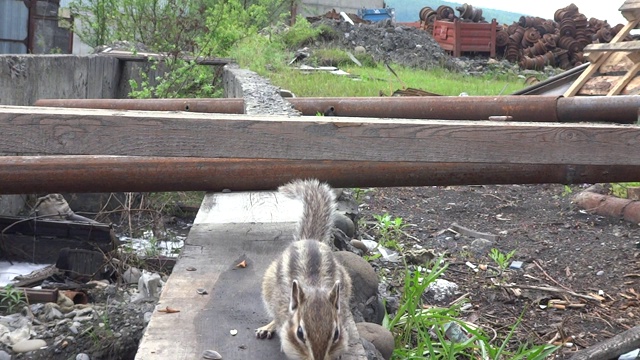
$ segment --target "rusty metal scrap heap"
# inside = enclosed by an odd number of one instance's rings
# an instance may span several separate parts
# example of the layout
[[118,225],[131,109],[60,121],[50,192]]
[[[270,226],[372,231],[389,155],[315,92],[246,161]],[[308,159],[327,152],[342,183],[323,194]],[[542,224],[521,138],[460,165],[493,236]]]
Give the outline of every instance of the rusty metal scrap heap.
[[419,15],[421,23],[423,29],[432,33],[433,31],[433,25],[435,20],[445,20],[452,21],[456,19],[459,19],[463,21],[482,22],[486,22],[484,17],[482,15],[482,9],[476,8],[466,3],[461,6],[456,8],[461,15],[456,16],[453,8],[449,6],[443,5],[440,6],[435,10],[430,7],[425,7],[420,10]]
[[[509,25],[502,25],[498,26],[496,37],[496,49],[503,57],[512,62],[517,62],[521,68],[540,70],[549,65],[565,69],[570,69],[583,63],[583,48],[592,43],[608,43],[624,25],[620,24],[612,27],[605,21],[594,18],[587,19],[585,15],[579,12],[578,7],[573,3],[565,7],[558,9],[554,14],[553,20],[529,16],[522,16],[519,21]],[[452,8],[444,5],[440,6],[435,10],[429,7],[422,8],[419,14],[423,29],[433,34],[433,22],[437,20],[485,22],[481,9],[476,8],[466,3],[457,9],[461,16],[456,17]],[[630,35],[624,40],[631,40]]]

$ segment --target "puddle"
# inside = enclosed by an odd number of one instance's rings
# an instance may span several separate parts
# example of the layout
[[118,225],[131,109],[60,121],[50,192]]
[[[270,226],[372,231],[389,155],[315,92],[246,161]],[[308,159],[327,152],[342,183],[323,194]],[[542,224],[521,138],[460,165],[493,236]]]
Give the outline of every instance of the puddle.
[[123,243],[122,247],[125,251],[132,252],[140,256],[160,256],[177,257],[180,253],[192,224],[188,223],[179,225],[172,227],[167,227],[166,232],[161,236],[162,240],[158,239],[151,230],[144,231],[141,237],[137,237],[133,238],[128,236],[118,235],[119,239]]

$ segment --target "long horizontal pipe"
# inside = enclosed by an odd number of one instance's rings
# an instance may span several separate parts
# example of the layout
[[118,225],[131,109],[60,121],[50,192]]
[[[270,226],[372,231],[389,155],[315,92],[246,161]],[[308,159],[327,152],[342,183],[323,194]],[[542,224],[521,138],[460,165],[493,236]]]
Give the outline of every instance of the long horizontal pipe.
[[155,111],[183,111],[209,113],[217,113],[240,114],[244,114],[244,100],[241,98],[193,99],[184,98],[186,99],[40,99],[36,101],[35,106],[99,109],[126,110]]
[[[637,122],[640,105],[640,96],[590,97],[564,97],[531,95],[527,96],[423,97],[373,97],[351,98],[287,98],[294,108],[304,115],[313,116],[319,113],[330,115],[350,117],[401,118],[412,119],[486,120],[492,117],[509,117],[510,121],[579,122],[611,122],[628,124]],[[227,113],[243,113],[244,104],[242,99],[146,99],[142,100],[122,99],[41,99],[36,102],[36,106],[115,109],[128,110],[152,110]]]
[[224,159],[94,156],[0,156],[0,194],[13,194],[63,192],[109,192],[130,191],[135,192],[172,191],[219,191],[225,189],[236,191],[273,189],[294,178],[318,178],[338,187],[442,186],[448,185],[497,184],[572,183],[615,182],[632,181],[640,178],[640,166],[580,166],[558,165],[498,164],[387,162],[274,160],[254,159]]

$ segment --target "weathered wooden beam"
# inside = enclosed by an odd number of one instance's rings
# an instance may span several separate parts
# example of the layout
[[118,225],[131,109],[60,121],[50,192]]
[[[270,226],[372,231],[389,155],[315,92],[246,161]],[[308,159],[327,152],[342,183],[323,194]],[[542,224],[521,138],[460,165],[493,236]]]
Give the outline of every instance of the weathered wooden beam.
[[444,185],[503,184],[619,182],[640,180],[640,166],[580,165],[556,165],[477,163],[455,163],[344,161],[256,159],[209,159],[180,157],[176,158],[100,156],[9,156],[0,158],[0,194],[48,193],[57,192],[194,191],[218,191],[229,189],[235,191],[258,190],[271,190],[292,179],[299,178],[318,178],[336,187],[439,186]]
[[343,160],[347,161],[489,163],[580,165],[640,165],[640,156],[635,156],[640,139],[640,127],[605,124],[520,123],[457,121],[313,117],[292,118],[281,116],[262,116],[155,112],[92,110],[26,107],[0,107],[0,154],[114,155],[227,158],[258,158],[301,160]]
[[630,329],[591,347],[576,352],[569,360],[588,360],[611,359],[616,358],[621,355],[638,348],[640,345],[640,326],[636,326]]
[[605,43],[591,44],[587,45],[584,49],[585,52],[592,52],[615,51],[635,51],[640,50],[640,41],[635,40],[633,41],[628,41],[616,43]]

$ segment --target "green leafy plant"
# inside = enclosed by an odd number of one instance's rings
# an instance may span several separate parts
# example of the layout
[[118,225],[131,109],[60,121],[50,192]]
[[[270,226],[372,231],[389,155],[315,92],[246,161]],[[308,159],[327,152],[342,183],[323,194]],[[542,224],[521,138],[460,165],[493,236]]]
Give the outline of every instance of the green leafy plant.
[[404,235],[403,229],[408,226],[401,217],[392,218],[388,213],[381,215],[373,215],[377,222],[375,226],[378,232],[380,245],[393,249],[399,250],[401,248],[397,241]]
[[612,183],[611,186],[611,190],[613,195],[617,197],[623,198],[627,198],[628,197],[627,192],[627,188],[632,187],[636,187],[640,186],[640,182],[629,182],[627,183]]
[[470,359],[510,360],[515,359],[540,360],[545,359],[556,351],[559,347],[546,344],[540,345],[521,345],[515,350],[508,349],[507,346],[522,318],[511,326],[509,332],[502,342],[494,345],[492,337],[487,335],[481,328],[473,324],[458,319],[461,302],[448,308],[423,306],[422,297],[427,287],[442,275],[447,268],[447,264],[441,258],[431,262],[429,267],[406,271],[402,295],[399,309],[393,317],[385,316],[383,325],[393,332],[396,344],[392,359]]
[[302,15],[297,15],[295,24],[287,31],[282,34],[281,38],[286,47],[294,49],[308,45],[317,37],[322,33],[322,29],[311,25]]
[[13,313],[17,310],[22,306],[26,305],[26,297],[23,291],[16,289],[13,285],[9,284],[4,287],[0,292],[0,308],[8,313]]
[[495,248],[494,248],[490,250],[489,256],[501,269],[505,269],[507,268],[509,264],[509,260],[515,255],[515,250],[512,250],[512,251],[508,253],[504,253],[499,250]]
[[374,189],[372,188],[362,189],[364,188],[352,188],[352,192],[354,197],[354,200],[357,202],[361,202],[365,195],[370,192],[374,191]]

